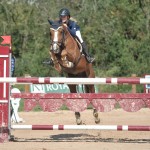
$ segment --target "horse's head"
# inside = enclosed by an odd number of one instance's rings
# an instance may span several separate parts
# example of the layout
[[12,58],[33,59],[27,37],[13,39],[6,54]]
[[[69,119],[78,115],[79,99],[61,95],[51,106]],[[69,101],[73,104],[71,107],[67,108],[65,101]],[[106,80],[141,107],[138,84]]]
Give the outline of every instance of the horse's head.
[[59,54],[64,48],[65,33],[64,30],[63,25],[58,22],[60,21],[54,21],[48,20],[51,26],[50,29],[51,46],[51,51],[56,54]]

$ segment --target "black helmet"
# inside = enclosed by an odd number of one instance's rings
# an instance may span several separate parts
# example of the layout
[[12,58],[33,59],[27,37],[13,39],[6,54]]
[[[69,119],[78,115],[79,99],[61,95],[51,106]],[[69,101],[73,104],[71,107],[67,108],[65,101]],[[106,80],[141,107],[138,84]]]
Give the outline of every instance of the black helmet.
[[64,16],[69,16],[70,18],[70,11],[66,8],[62,8],[59,12],[59,17]]

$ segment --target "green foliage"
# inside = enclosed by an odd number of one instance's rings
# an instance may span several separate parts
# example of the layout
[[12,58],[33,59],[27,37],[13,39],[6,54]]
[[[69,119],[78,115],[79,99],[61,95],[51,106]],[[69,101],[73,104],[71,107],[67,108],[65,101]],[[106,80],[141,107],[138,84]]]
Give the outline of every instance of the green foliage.
[[70,0],[6,0],[1,0],[0,5],[0,35],[12,35],[13,52],[17,60],[15,76],[22,76],[27,73],[33,76],[60,76],[52,67],[42,65],[42,62],[49,57],[49,48],[50,44],[49,33],[49,25],[47,21],[48,16],[53,19],[58,18],[58,13],[61,8],[66,7],[70,9],[72,17],[76,18],[80,26],[82,35],[88,46],[91,54],[95,56],[96,60],[94,67],[97,76],[103,77],[122,76],[122,77],[129,76],[133,73],[137,74],[139,77],[150,73],[150,66],[149,68],[150,60],[150,11],[150,2],[147,0],[126,0],[122,1],[108,0],[103,1],[101,0],[78,0],[74,1]]

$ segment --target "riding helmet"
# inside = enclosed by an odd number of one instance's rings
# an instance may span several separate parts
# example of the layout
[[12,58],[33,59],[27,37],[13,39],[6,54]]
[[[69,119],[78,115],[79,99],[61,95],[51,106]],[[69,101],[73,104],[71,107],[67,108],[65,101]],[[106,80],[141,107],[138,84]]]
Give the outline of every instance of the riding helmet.
[[69,16],[70,18],[70,11],[66,8],[62,8],[59,12],[59,17],[64,16]]

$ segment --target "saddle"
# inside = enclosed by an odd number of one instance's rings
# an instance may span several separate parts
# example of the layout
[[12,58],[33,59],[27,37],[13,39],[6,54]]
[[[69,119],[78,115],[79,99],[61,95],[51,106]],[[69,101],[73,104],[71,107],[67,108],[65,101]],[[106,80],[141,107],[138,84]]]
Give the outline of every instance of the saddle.
[[78,38],[74,37],[76,38],[74,38],[77,43],[78,46],[80,50],[80,53],[83,54],[83,48]]

